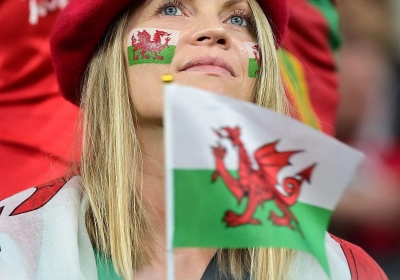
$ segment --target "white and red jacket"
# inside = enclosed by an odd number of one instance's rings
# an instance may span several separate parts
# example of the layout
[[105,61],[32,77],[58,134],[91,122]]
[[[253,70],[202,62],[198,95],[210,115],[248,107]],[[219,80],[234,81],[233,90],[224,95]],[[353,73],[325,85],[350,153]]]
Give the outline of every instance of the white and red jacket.
[[[85,200],[80,193],[81,185],[80,176],[75,176],[67,182],[62,179],[28,189],[6,199],[0,201],[0,279],[4,280],[47,279],[111,279],[102,275],[101,266],[103,266],[96,257],[89,238],[85,223]],[[360,248],[336,237],[326,234],[325,242],[327,255],[332,276],[331,280],[387,280],[386,276],[377,264]],[[318,280],[329,279],[315,258],[308,253],[298,252],[290,268],[289,274],[290,279],[297,280],[303,279],[312,280]]]

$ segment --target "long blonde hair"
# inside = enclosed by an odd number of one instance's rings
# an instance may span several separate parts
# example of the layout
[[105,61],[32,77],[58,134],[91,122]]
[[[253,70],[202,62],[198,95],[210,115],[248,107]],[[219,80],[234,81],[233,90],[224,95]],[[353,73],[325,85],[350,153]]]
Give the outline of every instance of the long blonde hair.
[[[82,149],[80,161],[80,169],[85,195],[88,201],[86,216],[86,223],[90,237],[94,245],[101,253],[110,258],[117,273],[121,274],[124,279],[131,279],[133,270],[142,268],[149,264],[152,255],[149,244],[154,241],[155,235],[145,210],[141,196],[140,176],[143,168],[141,151],[136,131],[137,117],[128,86],[127,67],[123,54],[123,37],[132,11],[128,8],[109,28],[88,66],[82,90]],[[262,64],[259,77],[256,81],[252,101],[260,106],[270,108],[285,114],[285,95],[280,76],[273,34],[266,18],[256,0],[248,0],[256,20],[257,36],[262,55]],[[282,279],[293,255],[292,251],[285,249],[221,249],[217,250],[218,264],[223,273],[230,272],[237,279],[243,278],[245,272],[250,272],[253,278],[262,280],[267,279]]]

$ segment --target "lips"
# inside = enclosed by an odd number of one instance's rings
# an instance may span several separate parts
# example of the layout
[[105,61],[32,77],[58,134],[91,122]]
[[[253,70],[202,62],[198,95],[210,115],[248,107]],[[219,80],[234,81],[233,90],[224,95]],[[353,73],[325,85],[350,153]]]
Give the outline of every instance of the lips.
[[232,67],[226,62],[222,59],[217,57],[205,56],[206,57],[202,57],[194,59],[186,63],[180,71],[200,71],[213,73],[230,75],[234,77],[235,77],[235,74]]

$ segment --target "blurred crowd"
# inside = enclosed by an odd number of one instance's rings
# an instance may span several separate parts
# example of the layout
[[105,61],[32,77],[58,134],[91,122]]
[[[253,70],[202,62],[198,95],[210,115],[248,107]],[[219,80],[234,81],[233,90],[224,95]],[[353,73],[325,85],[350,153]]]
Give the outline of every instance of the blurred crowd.
[[337,59],[338,63],[340,85],[339,90],[341,100],[338,113],[335,136],[365,153],[366,159],[357,176],[339,204],[331,222],[331,232],[364,248],[382,267],[390,279],[400,279],[400,209],[400,113],[399,109],[400,97],[400,2],[396,0],[340,0],[339,5],[343,43]]

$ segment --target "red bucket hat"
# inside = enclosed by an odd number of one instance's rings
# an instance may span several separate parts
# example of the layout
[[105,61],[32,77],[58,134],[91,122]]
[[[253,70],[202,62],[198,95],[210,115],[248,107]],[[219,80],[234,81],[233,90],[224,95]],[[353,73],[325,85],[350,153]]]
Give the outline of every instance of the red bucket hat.
[[[54,27],[51,38],[50,43],[54,69],[58,80],[60,93],[69,101],[77,105],[80,103],[81,87],[82,76],[100,39],[106,31],[113,20],[132,0],[92,0],[88,1],[76,0],[71,0],[70,3],[60,15]],[[268,19],[275,35],[277,47],[281,45],[288,22],[288,12],[286,0],[258,0]]]

